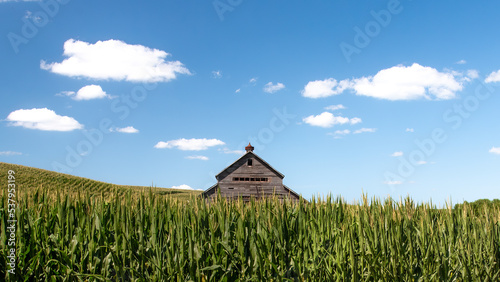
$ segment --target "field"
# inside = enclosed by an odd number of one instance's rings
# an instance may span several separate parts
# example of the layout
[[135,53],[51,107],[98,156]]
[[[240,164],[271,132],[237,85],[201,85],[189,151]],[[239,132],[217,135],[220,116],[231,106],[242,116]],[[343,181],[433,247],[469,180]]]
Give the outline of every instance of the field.
[[16,171],[16,185],[19,191],[31,194],[37,190],[45,189],[49,191],[47,196],[53,197],[58,193],[74,197],[79,194],[83,196],[87,194],[91,197],[99,196],[108,201],[112,199],[117,195],[122,198],[127,192],[131,193],[134,199],[142,192],[149,192],[151,189],[154,194],[159,196],[183,199],[188,199],[193,195],[199,195],[203,191],[152,187],[142,186],[136,186],[116,185],[61,173],[24,166],[5,163],[0,162],[0,179],[5,180],[0,182],[0,188],[4,191],[7,187],[7,174],[10,169]]
[[[68,192],[64,181],[56,177],[50,182],[39,175],[30,181],[39,185],[29,189],[30,182],[18,186],[17,197],[20,205],[15,212],[18,223],[16,235],[17,258],[15,275],[6,274],[8,249],[6,245],[9,234],[6,229],[8,217],[6,184],[2,186],[0,210],[1,251],[0,256],[0,277],[14,281],[172,281],[363,281],[500,281],[500,203],[487,201],[438,209],[430,204],[416,204],[409,198],[396,201],[390,199],[383,201],[363,197],[360,203],[348,204],[340,199],[328,198],[295,203],[270,199],[265,201],[245,203],[241,201],[228,202],[221,199],[210,203],[197,198],[195,194],[178,198],[176,194],[164,195],[153,189],[103,185],[98,188],[82,184],[80,190]],[[17,168],[16,180],[21,184],[21,172],[25,167]],[[10,165],[2,164],[2,178],[6,183],[7,175],[4,169]]]

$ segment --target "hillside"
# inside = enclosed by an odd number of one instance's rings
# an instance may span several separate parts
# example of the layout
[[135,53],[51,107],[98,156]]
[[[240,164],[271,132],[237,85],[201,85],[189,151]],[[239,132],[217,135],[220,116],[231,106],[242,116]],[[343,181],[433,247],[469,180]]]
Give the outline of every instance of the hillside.
[[198,191],[155,187],[118,185],[97,181],[81,177],[30,167],[0,162],[0,190],[5,191],[7,187],[7,175],[9,170],[15,170],[15,180],[17,191],[21,193],[26,192],[33,192],[39,189],[47,190],[51,192],[63,194],[75,195],[79,193],[82,195],[88,194],[92,196],[102,195],[106,198],[116,193],[121,196],[125,195],[128,191],[133,195],[137,195],[142,191],[147,192],[151,191],[157,195],[182,199],[187,199],[194,195],[199,195],[203,191]]

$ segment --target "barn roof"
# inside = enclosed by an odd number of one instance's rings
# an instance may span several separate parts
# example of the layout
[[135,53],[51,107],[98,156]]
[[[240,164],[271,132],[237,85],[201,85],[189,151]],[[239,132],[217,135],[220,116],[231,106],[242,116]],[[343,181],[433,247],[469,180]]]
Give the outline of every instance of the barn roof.
[[302,197],[290,188],[285,185],[282,186],[286,189],[284,190],[286,190],[291,194],[295,196],[300,199],[301,197],[302,199]]
[[204,196],[210,191],[218,186],[218,183],[216,183],[202,193],[201,196]]
[[216,179],[219,181],[220,181],[219,177],[225,172],[232,167],[238,163],[241,159],[246,158],[250,156],[254,157],[256,159],[261,162],[264,166],[270,170],[282,179],[284,178],[284,175],[275,169],[265,161],[257,155],[251,151],[249,149],[247,152],[230,165],[224,169],[219,173],[216,175]]

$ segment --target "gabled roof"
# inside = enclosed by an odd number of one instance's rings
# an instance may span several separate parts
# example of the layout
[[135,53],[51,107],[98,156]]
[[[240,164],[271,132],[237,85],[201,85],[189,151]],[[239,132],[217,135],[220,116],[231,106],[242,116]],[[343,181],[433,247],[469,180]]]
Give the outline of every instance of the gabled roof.
[[215,189],[218,185],[218,183],[217,183],[213,185],[202,193],[202,194],[199,195],[202,197],[204,197],[207,193],[213,189]]
[[270,165],[265,161],[257,155],[251,151],[248,151],[242,156],[230,165],[224,169],[219,173],[216,175],[216,179],[219,181],[220,181],[219,176],[225,172],[227,170],[233,166],[241,160],[241,159],[249,157],[253,157],[259,161],[266,167],[282,179],[284,178],[284,175],[279,172],[276,170]]
[[282,186],[286,189],[284,190],[286,190],[291,194],[292,194],[298,198],[301,199],[299,198],[303,198],[302,197],[290,188],[285,185]]

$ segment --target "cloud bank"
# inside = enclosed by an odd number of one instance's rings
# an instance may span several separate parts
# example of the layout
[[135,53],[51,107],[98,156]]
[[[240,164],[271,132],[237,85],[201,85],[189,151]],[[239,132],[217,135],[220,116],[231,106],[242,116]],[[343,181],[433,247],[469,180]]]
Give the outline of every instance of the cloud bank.
[[448,100],[456,97],[456,93],[462,90],[464,82],[477,78],[477,71],[469,70],[465,75],[461,73],[453,71],[440,72],[434,68],[420,65],[415,63],[410,66],[399,65],[389,68],[381,70],[373,76],[363,77],[343,80],[339,82],[333,78],[308,82],[302,91],[302,96],[310,98],[318,98],[327,97],[340,94],[347,90],[350,90],[357,95],[370,97],[394,101],[399,100],[415,100],[419,99],[438,100]]

